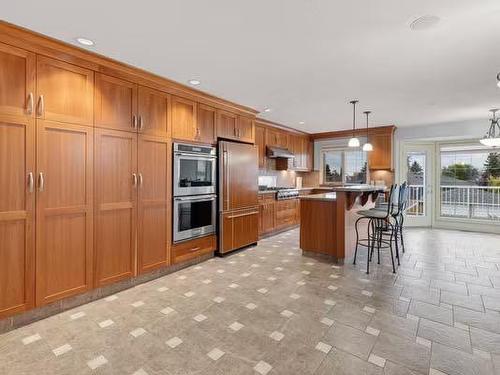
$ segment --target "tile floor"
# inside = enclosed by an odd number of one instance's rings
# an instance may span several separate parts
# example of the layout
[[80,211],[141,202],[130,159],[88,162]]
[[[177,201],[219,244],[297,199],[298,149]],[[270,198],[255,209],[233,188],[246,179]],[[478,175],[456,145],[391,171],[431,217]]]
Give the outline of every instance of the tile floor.
[[261,241],[257,247],[222,258],[217,258],[35,323],[0,336],[0,374],[19,374],[253,374],[500,374],[500,236],[435,230],[412,229],[407,232],[407,250],[396,275],[391,274],[388,257],[383,257],[381,266],[374,264],[370,275],[365,275],[363,262],[354,267],[350,263],[340,267],[302,256],[298,246],[298,229]]

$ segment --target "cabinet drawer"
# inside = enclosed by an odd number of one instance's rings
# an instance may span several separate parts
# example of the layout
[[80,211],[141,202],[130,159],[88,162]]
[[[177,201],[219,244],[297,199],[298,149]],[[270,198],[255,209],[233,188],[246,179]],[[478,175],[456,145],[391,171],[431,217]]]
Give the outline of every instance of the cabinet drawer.
[[207,253],[212,252],[216,250],[216,236],[212,235],[179,243],[173,245],[172,249],[173,257],[173,263],[178,263],[192,259]]

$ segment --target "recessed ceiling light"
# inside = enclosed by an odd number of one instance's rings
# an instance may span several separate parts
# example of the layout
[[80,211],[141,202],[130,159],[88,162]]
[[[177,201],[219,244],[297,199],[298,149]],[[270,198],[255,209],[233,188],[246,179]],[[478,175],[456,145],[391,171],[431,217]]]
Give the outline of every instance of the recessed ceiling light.
[[306,123],[304,121],[300,121],[299,123],[300,125],[304,125]]
[[440,19],[439,17],[432,15],[424,15],[416,18],[412,21],[410,23],[410,29],[416,31],[420,31],[429,29],[433,27],[439,23]]
[[267,107],[266,108],[265,107],[263,111],[267,113],[272,111],[271,110],[271,109]]
[[86,46],[94,46],[95,44],[95,42],[89,39],[82,37],[77,37],[76,40],[79,44]]
[[190,82],[188,83],[194,86],[200,85],[201,83],[202,82],[196,79],[191,79],[187,82]]

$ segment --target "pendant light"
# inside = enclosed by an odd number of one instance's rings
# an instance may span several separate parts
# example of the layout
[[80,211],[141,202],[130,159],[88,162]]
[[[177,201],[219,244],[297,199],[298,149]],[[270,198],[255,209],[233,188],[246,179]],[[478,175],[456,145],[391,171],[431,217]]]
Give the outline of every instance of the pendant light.
[[497,76],[497,86],[500,87],[500,73],[498,73]]
[[480,143],[486,146],[491,147],[500,147],[500,127],[499,120],[496,116],[496,112],[500,109],[491,109],[490,112],[492,112],[492,117],[490,120],[491,124],[487,132],[484,137],[480,139]]
[[362,112],[366,115],[366,133],[367,141],[363,146],[362,150],[366,152],[370,152],[373,151],[373,147],[371,143],[369,141],[368,126],[369,128],[369,119],[368,119],[371,112],[372,111],[366,111]]
[[356,109],[356,105],[358,102],[358,100],[353,100],[349,102],[352,104],[353,104],[353,134],[348,143],[348,147],[352,147],[352,148],[361,146],[360,145],[360,141],[359,140],[355,135],[355,129]]

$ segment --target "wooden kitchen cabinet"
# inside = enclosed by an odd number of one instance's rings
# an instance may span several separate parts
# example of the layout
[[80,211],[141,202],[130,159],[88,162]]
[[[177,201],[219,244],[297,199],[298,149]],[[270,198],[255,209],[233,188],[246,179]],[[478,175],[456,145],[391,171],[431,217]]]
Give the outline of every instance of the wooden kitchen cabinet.
[[275,228],[275,204],[274,199],[269,200],[265,200],[259,204],[259,236],[266,233],[272,232]]
[[264,169],[266,166],[266,145],[265,140],[266,128],[256,125],[255,128],[255,145],[257,146],[258,150],[258,165],[259,169]]
[[132,277],[135,273],[136,237],[138,174],[137,169],[137,133],[103,129],[95,129],[95,196],[95,240],[94,244],[96,259],[95,286],[101,286]]
[[197,128],[194,139],[195,140],[203,143],[212,144],[216,143],[215,129],[216,125],[216,112],[215,108],[202,104],[198,104],[197,109]]
[[295,225],[297,222],[297,211],[298,199],[289,199],[287,200],[282,200],[275,203],[276,216],[276,220],[275,224],[278,229],[283,227]]
[[172,137],[176,139],[192,141],[196,138],[198,133],[197,128],[197,103],[193,101],[172,95]]
[[368,153],[368,162],[369,168],[373,170],[378,169],[393,170],[392,155],[393,131],[392,127],[391,129],[381,132],[372,131],[369,136],[369,140],[373,147],[373,151]]
[[[34,306],[35,237],[34,232],[35,188],[34,184],[35,170],[35,128],[33,119],[26,116],[15,116],[2,114],[2,112],[22,114],[23,104],[15,101],[9,102],[3,99],[0,88],[0,99],[4,104],[0,110],[0,237],[0,301],[0,319],[17,312],[26,310]],[[0,51],[0,63],[3,67],[2,55]],[[17,98],[22,101],[21,97]]]
[[238,140],[243,142],[254,143],[255,141],[255,137],[254,120],[251,118],[243,116],[238,116],[238,119],[236,132]]
[[217,110],[217,115],[216,132],[218,138],[223,138],[228,139],[237,140],[237,134],[238,116],[230,112],[222,110]]
[[36,59],[35,54],[12,46],[0,43],[0,114],[6,115],[25,116],[34,116],[35,99],[35,81]]
[[137,132],[137,85],[127,81],[99,73],[96,73],[95,96],[95,126],[98,127],[119,130]]
[[259,216],[259,210],[257,205],[256,207],[252,208],[224,213],[222,216],[222,224],[224,228],[220,251],[224,252],[243,247],[257,242],[258,238]]
[[289,146],[289,137],[288,133],[279,129],[275,128],[269,128],[269,126],[266,130],[266,144],[267,146],[284,148],[288,148]]
[[163,92],[142,86],[139,86],[138,91],[138,109],[137,128],[140,134],[162,137],[171,137],[170,120],[170,95]]
[[36,300],[38,306],[42,305],[89,290],[92,286],[93,258],[93,128],[39,120],[37,126],[37,167],[36,184],[37,194],[36,237]]
[[157,268],[168,265],[170,261],[171,213],[171,156],[171,144],[169,139],[140,135],[138,142],[138,245],[137,249],[138,257],[138,273],[142,274]]
[[173,258],[173,263],[175,264],[187,261],[212,252],[216,250],[217,243],[217,239],[215,235],[206,236],[187,241],[182,242],[174,244],[172,248]]
[[37,97],[35,107],[35,113],[37,118],[60,122],[78,124],[82,125],[93,126],[93,112],[94,72],[84,68],[46,57],[37,55],[37,70],[36,79]]

